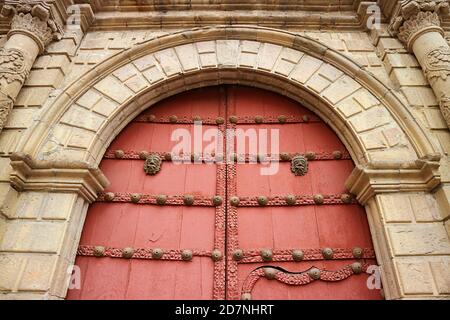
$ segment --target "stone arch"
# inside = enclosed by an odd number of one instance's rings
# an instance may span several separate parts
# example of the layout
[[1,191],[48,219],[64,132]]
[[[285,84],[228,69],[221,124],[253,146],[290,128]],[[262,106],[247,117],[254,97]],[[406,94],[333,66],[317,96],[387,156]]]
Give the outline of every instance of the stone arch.
[[[439,156],[433,143],[411,114],[401,98],[369,72],[344,55],[308,37],[266,28],[241,26],[224,26],[211,28],[200,28],[159,37],[118,53],[86,73],[61,91],[43,110],[39,120],[26,132],[17,149],[18,153],[11,156],[12,171],[10,178],[12,186],[21,192],[17,207],[31,197],[43,204],[38,210],[56,210],[55,199],[67,199],[67,208],[58,208],[59,214],[68,217],[63,239],[54,240],[62,246],[52,258],[57,260],[55,271],[48,271],[50,294],[63,298],[67,289],[67,268],[74,260],[88,205],[108,183],[106,177],[96,168],[110,142],[140,112],[166,97],[189,89],[216,84],[240,84],[251,85],[276,92],[294,99],[313,111],[332,127],[345,144],[357,166],[346,184],[366,208],[376,253],[382,267],[382,276],[387,299],[402,297],[399,258],[402,254],[388,235],[395,227],[387,227],[383,219],[387,211],[401,210],[389,205],[394,196],[396,202],[429,201],[428,193],[440,184]],[[438,236],[448,241],[442,230],[442,223],[431,224],[440,232]],[[410,249],[409,255],[421,255],[423,251]],[[411,229],[410,238],[420,234],[421,230]]]
[[132,118],[154,103],[166,97],[192,88],[223,83],[237,83],[256,86],[277,92],[297,100],[316,113],[332,126],[351,152],[356,163],[363,164],[389,159],[415,160],[435,152],[434,147],[395,92],[388,88],[365,70],[342,54],[312,39],[291,33],[256,27],[219,27],[215,28],[201,28],[166,36],[145,42],[115,55],[85,74],[66,88],[44,112],[41,121],[30,129],[19,150],[43,160],[76,160],[98,163],[109,143]]

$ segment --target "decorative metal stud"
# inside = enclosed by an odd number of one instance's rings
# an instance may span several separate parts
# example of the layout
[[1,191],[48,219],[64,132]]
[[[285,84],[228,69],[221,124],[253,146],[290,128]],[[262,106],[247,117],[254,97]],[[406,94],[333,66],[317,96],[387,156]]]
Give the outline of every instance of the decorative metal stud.
[[266,279],[271,280],[275,279],[276,275],[278,271],[279,270],[272,268],[264,268],[264,272]]
[[185,261],[191,261],[193,257],[193,252],[190,250],[183,250],[181,254],[182,259]]
[[103,246],[95,246],[94,249],[93,253],[95,257],[103,257],[105,253],[105,247]]
[[225,119],[221,117],[217,117],[216,120],[216,124],[221,125],[225,123]]
[[145,161],[144,166],[144,171],[145,171],[147,175],[156,175],[161,169],[162,161],[161,157],[157,154],[150,154]]
[[163,257],[164,253],[164,251],[163,250],[159,248],[154,248],[156,249],[152,249],[152,258],[155,259],[161,259]]
[[324,196],[320,194],[316,194],[318,195],[314,195],[313,199],[315,203],[320,205],[324,203]]
[[130,198],[133,203],[137,203],[139,202],[141,198],[141,194],[134,193],[136,194],[131,194]]
[[244,256],[243,250],[239,249],[236,249],[233,253],[233,260],[238,261],[242,260]]
[[352,253],[355,258],[359,259],[363,257],[363,252],[362,248],[358,247],[354,247],[352,250]]
[[352,202],[353,198],[350,194],[342,194],[340,198],[342,202],[348,204]]
[[362,271],[362,267],[361,263],[357,262],[356,262],[351,265],[351,267],[352,271],[356,274],[360,274]]
[[194,196],[190,195],[185,195],[183,200],[185,205],[190,206],[194,204]]
[[179,118],[175,115],[173,115],[169,117],[170,124],[171,123],[177,123],[178,119]]
[[230,116],[229,119],[230,123],[237,124],[238,122],[238,117],[236,116]]
[[295,205],[296,203],[296,196],[294,195],[287,195],[285,198],[286,203],[291,206]]
[[123,150],[117,150],[114,152],[115,158],[116,158],[120,159],[124,157],[125,153]]
[[298,262],[303,260],[304,258],[304,252],[301,250],[293,250],[292,255],[294,261]]
[[255,123],[259,124],[263,123],[264,119],[262,116],[256,116],[255,119]]
[[273,255],[272,250],[268,249],[264,249],[260,251],[261,256],[263,260],[263,261],[267,262],[272,261]]
[[139,158],[142,160],[146,160],[149,155],[150,155],[149,152],[145,151],[140,151],[139,154]]
[[156,198],[156,203],[159,205],[163,205],[165,204],[167,200],[167,196],[165,195],[158,195]]
[[212,251],[211,256],[212,260],[216,262],[221,260],[222,258],[222,254],[220,250],[216,249]]
[[214,196],[212,199],[212,202],[214,206],[220,206],[223,202],[223,201],[222,197],[218,196]]
[[309,122],[310,120],[310,116],[308,115],[304,115],[302,118],[304,122]]
[[167,161],[171,161],[172,159],[172,154],[171,153],[167,153],[164,155],[164,159]]
[[258,196],[257,199],[257,201],[260,206],[264,206],[268,204],[269,201],[267,197],[263,196]]
[[193,119],[193,121],[196,122],[202,121],[202,118],[201,117],[197,115],[198,116],[194,116]]
[[241,296],[241,300],[252,300],[252,298],[251,293],[243,293]]
[[316,280],[320,279],[321,271],[317,268],[314,267],[312,268],[308,271],[308,274],[312,279]]
[[337,160],[342,159],[343,155],[341,151],[335,151],[331,154],[333,155],[333,159]]
[[308,162],[306,158],[300,155],[293,158],[292,157],[291,166],[291,171],[297,176],[305,176],[308,171]]
[[322,250],[322,254],[324,258],[328,260],[333,258],[333,254],[334,254],[332,249],[330,248],[323,248]]
[[153,122],[156,120],[156,116],[152,114],[153,115],[150,115],[147,117],[148,121]]
[[240,201],[239,197],[235,196],[234,196],[230,198],[230,203],[231,205],[236,207],[238,206]]
[[291,159],[290,154],[288,153],[281,153],[280,156],[280,160],[285,161],[290,161]]
[[305,158],[308,160],[313,160],[317,157],[316,156],[315,152],[309,151],[305,153]]
[[105,200],[107,201],[111,201],[115,198],[115,194],[113,192],[109,192],[105,194]]
[[128,259],[132,258],[132,257],[134,253],[134,249],[130,247],[127,247],[122,250],[122,257]]
[[287,121],[287,117],[285,115],[282,115],[278,116],[278,122],[282,124],[286,123]]

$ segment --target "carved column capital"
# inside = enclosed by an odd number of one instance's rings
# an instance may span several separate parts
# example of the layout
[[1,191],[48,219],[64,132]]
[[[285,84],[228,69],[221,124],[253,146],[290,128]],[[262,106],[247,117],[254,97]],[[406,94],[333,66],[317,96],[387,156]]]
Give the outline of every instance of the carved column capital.
[[46,46],[54,40],[59,40],[62,35],[62,30],[54,18],[49,4],[42,0],[6,0],[1,12],[1,15],[12,18],[11,23],[11,29],[7,36],[10,37],[14,34],[25,34],[33,39],[39,47],[41,53],[43,52]]
[[389,27],[389,31],[391,35],[396,36],[407,46],[408,50],[412,51],[412,46],[415,40],[422,34],[431,31],[436,31],[440,33],[444,36],[444,32],[441,26],[441,17],[450,13],[450,9],[449,0],[403,0],[397,2]]

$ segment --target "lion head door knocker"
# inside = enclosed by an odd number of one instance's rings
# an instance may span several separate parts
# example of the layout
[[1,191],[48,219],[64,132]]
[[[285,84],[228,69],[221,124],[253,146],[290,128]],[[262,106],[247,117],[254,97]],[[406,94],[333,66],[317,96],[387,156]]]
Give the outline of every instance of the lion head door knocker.
[[156,154],[150,154],[146,159],[144,165],[144,171],[145,171],[147,175],[155,175],[161,170],[162,160],[160,156]]
[[308,171],[308,161],[304,156],[300,156],[300,155],[292,158],[291,165],[291,171],[297,176],[305,176]]

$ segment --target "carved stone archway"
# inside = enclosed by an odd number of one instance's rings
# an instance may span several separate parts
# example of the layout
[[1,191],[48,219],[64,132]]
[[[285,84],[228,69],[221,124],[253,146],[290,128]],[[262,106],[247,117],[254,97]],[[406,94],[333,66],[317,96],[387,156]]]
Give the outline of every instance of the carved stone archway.
[[[52,267],[47,272],[47,285],[52,296],[63,298],[67,289],[67,267],[73,263],[88,204],[108,182],[96,168],[110,142],[138,114],[153,104],[167,97],[189,89],[217,84],[246,84],[274,91],[294,99],[313,111],[331,126],[347,147],[358,167],[348,181],[348,187],[366,207],[376,252],[382,266],[382,275],[387,298],[401,298],[405,295],[403,288],[406,271],[402,268],[401,253],[392,239],[395,227],[386,225],[386,211],[398,209],[386,205],[392,198],[392,193],[402,201],[410,201],[413,191],[416,201],[428,201],[427,193],[440,184],[439,159],[434,146],[397,95],[363,68],[342,54],[312,39],[300,35],[263,28],[241,26],[196,29],[154,39],[119,53],[97,66],[70,85],[43,111],[41,119],[28,131],[18,148],[21,152],[12,156],[11,184],[22,192],[20,202],[31,196],[38,197],[40,202],[50,206],[55,204],[52,197],[63,195],[70,197],[71,205],[67,207],[66,221],[59,236],[57,250],[53,250]],[[450,242],[446,242],[439,250],[450,252]],[[412,257],[429,248],[407,253]],[[412,231],[411,237],[420,236],[420,230]]]

